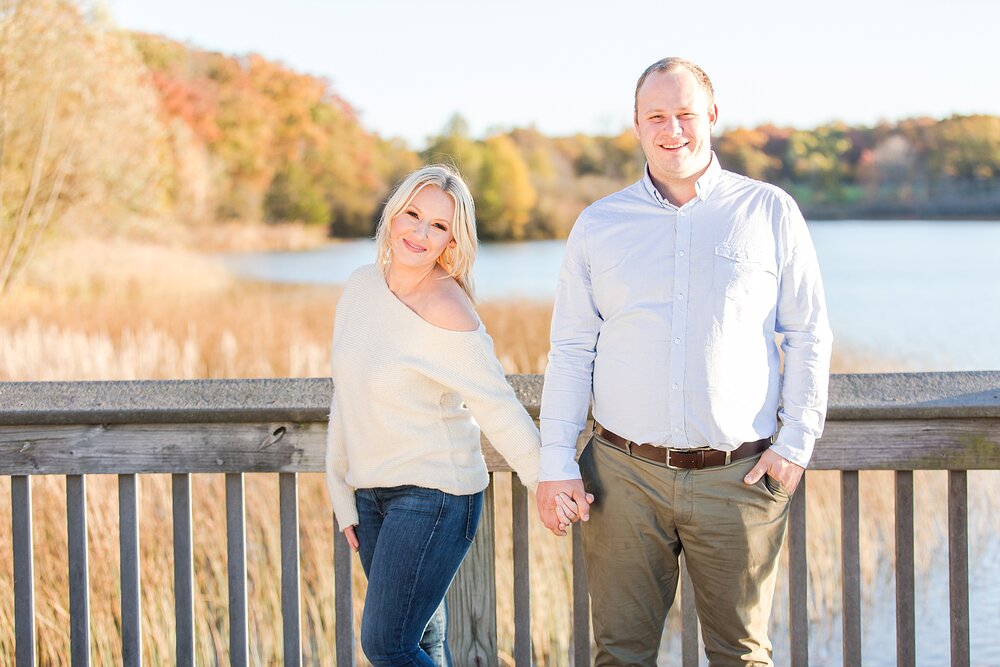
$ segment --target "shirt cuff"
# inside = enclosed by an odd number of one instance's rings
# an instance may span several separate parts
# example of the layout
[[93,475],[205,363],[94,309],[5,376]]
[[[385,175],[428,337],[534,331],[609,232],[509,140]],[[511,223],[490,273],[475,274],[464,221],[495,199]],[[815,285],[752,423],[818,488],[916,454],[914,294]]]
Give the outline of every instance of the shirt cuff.
[[785,427],[780,430],[771,449],[788,460],[804,468],[808,465],[816,441],[815,437],[794,429]]
[[580,472],[575,459],[576,452],[575,447],[550,445],[540,448],[540,466],[538,482],[582,479]]

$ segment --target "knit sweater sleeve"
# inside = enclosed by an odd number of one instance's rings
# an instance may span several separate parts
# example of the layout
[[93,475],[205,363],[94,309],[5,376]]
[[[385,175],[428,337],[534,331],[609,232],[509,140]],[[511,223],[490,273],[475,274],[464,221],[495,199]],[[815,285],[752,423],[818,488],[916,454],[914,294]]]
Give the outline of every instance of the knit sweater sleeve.
[[450,350],[445,360],[430,370],[436,381],[454,390],[464,401],[489,441],[517,473],[523,484],[533,491],[537,485],[539,465],[540,437],[537,427],[507,382],[501,366],[495,356],[492,339],[482,329],[477,334],[464,337]]
[[327,434],[326,459],[326,474],[327,488],[337,521],[341,530],[349,526],[358,524],[359,520],[356,506],[354,490],[346,481],[346,475],[348,468],[348,461],[344,438],[343,425],[340,420],[337,405],[336,389],[331,406],[330,417]]

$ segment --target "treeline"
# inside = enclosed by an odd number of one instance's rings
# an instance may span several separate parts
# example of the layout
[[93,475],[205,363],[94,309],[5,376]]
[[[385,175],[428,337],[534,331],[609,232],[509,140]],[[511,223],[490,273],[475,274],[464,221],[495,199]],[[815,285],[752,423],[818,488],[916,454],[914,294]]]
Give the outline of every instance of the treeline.
[[[0,0],[0,138],[0,293],[43,237],[60,224],[113,225],[127,216],[173,217],[192,225],[209,225],[221,220],[297,221],[326,226],[336,236],[370,235],[383,199],[400,176],[426,161],[452,162],[464,172],[476,196],[481,237],[489,240],[563,237],[584,205],[639,178],[645,160],[630,128],[615,136],[550,137],[524,127],[473,139],[462,117],[455,117],[420,151],[364,130],[353,108],[323,79],[299,73],[255,55],[234,57],[192,48],[162,37],[120,32],[106,16],[87,14],[73,0]],[[1000,116],[968,116],[943,119],[912,119],[865,128],[834,124],[807,130],[766,126],[728,130],[714,139],[723,166],[786,187],[811,217],[873,216],[1000,217]]]
[[[422,162],[443,161],[455,164],[467,178],[476,198],[481,237],[496,240],[563,237],[583,206],[639,178],[645,159],[630,127],[616,136],[548,137],[532,129],[518,128],[476,140],[461,117],[455,117],[419,152],[364,131],[349,103],[333,92],[328,83],[253,55],[239,58],[192,49],[159,36],[132,35],[160,97],[161,113],[170,130],[175,180],[171,196],[186,216],[196,219],[262,219],[274,222],[293,220],[328,225],[335,236],[370,235],[381,202],[398,177]],[[811,217],[878,216],[1000,216],[1000,116],[969,116],[944,119],[912,119],[865,128],[834,124],[807,130],[769,126],[728,130],[715,138],[716,151],[725,168],[786,187]]]
[[867,127],[852,127],[838,123],[807,130],[763,126],[752,129],[730,130],[716,139],[715,148],[723,165],[732,170],[782,185],[796,197],[808,217],[884,216],[1000,218],[1000,117],[990,115],[956,116],[942,120],[919,118]]

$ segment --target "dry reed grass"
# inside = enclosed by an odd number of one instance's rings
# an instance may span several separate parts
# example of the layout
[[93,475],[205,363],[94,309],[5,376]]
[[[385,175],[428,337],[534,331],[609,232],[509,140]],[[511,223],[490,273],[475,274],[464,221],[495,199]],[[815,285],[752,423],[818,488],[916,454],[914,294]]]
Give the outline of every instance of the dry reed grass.
[[[19,291],[0,304],[0,380],[42,380],[302,376],[326,376],[336,289],[239,283],[197,255],[153,245],[97,242],[52,252],[48,260],[61,270],[36,271]],[[276,475],[248,475],[246,488],[251,657],[253,664],[281,663],[280,557]],[[33,479],[37,632],[40,664],[68,665],[68,605],[64,483],[61,478],[39,477]],[[228,651],[224,482],[221,476],[193,476],[198,663],[224,662]],[[321,475],[300,475],[300,514],[303,641],[306,664],[331,664],[333,652],[332,526]],[[173,663],[172,552],[168,537],[172,531],[168,475],[142,477],[141,513],[144,658],[152,664]],[[88,480],[93,660],[98,664],[120,663],[116,478],[92,475]],[[569,651],[570,599],[569,541],[554,538],[536,521],[531,521],[533,634],[537,665],[564,665]],[[839,608],[839,478],[836,473],[812,472],[808,479],[810,617],[819,629]],[[550,305],[529,303],[487,303],[479,309],[507,373],[541,373],[545,366]],[[893,494],[890,473],[867,473],[862,476],[862,559],[865,594],[877,594],[893,562]],[[941,498],[945,497],[943,473],[918,473],[915,512],[919,518],[917,568],[924,572],[939,555],[946,534]],[[497,579],[499,594],[499,649],[511,653],[513,616],[509,485],[504,474],[497,488]],[[12,556],[10,540],[0,540],[0,655],[13,656]],[[973,476],[972,525],[989,521],[988,503],[996,498],[996,473]],[[885,364],[841,356],[834,364],[839,371],[885,370]],[[0,525],[10,526],[9,478],[0,478]],[[774,623],[783,625],[786,589],[779,582]],[[364,581],[355,567],[355,617],[359,620]]]

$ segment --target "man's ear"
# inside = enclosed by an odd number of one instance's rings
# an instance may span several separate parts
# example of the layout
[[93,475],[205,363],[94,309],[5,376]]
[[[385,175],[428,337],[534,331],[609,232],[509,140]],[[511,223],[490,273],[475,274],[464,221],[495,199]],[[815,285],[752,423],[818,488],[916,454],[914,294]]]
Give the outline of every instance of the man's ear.
[[717,104],[713,103],[709,111],[709,116],[710,126],[713,130],[718,120],[718,109]]

